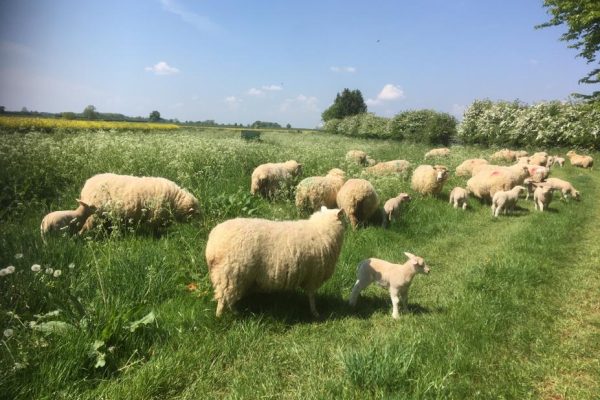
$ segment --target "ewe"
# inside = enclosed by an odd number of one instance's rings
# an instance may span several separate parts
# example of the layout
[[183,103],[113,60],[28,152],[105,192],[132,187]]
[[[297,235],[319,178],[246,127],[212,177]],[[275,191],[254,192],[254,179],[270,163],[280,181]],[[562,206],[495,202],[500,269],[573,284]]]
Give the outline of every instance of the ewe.
[[271,198],[275,193],[279,189],[283,186],[291,184],[293,179],[301,174],[302,170],[302,164],[300,164],[294,160],[290,160],[282,163],[268,163],[260,165],[254,169],[251,179],[251,194],[254,195],[258,194],[264,197]]

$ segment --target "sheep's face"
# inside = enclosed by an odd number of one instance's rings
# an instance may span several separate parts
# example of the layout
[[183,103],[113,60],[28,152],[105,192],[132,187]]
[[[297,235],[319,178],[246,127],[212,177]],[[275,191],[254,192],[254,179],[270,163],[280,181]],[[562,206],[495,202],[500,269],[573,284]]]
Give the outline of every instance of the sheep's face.
[[580,192],[576,190],[574,190],[572,194],[573,198],[576,200],[580,200]]
[[430,267],[427,265],[422,257],[416,256],[410,253],[406,252],[404,253],[409,259],[409,260],[415,269],[417,273],[428,274],[430,271]]
[[440,166],[436,166],[435,168],[434,166],[436,173],[436,178],[437,182],[439,182],[447,179],[448,177],[448,170],[444,167]]
[[412,200],[410,196],[406,193],[401,193],[398,195],[400,202],[400,203],[409,202]]

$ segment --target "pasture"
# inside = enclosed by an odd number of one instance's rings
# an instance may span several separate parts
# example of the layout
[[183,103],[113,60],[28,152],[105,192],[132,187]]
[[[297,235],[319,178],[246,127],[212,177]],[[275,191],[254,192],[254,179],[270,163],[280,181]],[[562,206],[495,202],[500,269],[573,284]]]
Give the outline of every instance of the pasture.
[[[203,251],[209,231],[219,222],[239,216],[278,219],[299,219],[293,200],[284,194],[271,202],[249,195],[250,175],[257,164],[295,159],[304,165],[304,177],[324,174],[333,167],[343,168],[352,178],[361,176],[362,167],[347,164],[343,157],[349,149],[361,149],[377,160],[405,159],[417,166],[429,147],[402,142],[350,138],[319,133],[263,131],[260,141],[243,141],[237,132],[225,130],[176,130],[144,132],[16,133],[4,131],[0,136],[0,267],[15,266],[15,273],[0,277],[0,398],[40,399],[355,398],[595,399],[600,391],[600,225],[600,176],[598,171],[555,166],[550,174],[570,181],[582,194],[581,202],[554,199],[547,214],[536,212],[531,201],[520,200],[517,214],[493,219],[489,206],[471,198],[466,213],[448,205],[448,194],[455,185],[465,186],[466,179],[451,174],[439,198],[424,198],[412,193],[408,177],[389,176],[370,179],[383,201],[405,190],[414,198],[388,230],[373,226],[355,231],[346,228],[344,245],[333,277],[317,292],[317,306],[322,318],[312,319],[304,293],[253,294],[237,304],[238,313],[217,319]],[[87,177],[103,172],[168,177],[200,198],[202,217],[188,224],[174,224],[159,236],[118,228],[109,235],[84,238],[52,237],[45,246],[39,235],[40,220],[49,211],[75,208],[79,191]],[[405,251],[424,257],[432,273],[415,277],[409,295],[409,309],[393,320],[388,292],[373,285],[363,291],[354,310],[347,303],[358,262],[370,256],[403,263]],[[426,162],[447,164],[451,171],[466,158],[489,157],[494,149],[455,146],[450,157]],[[568,149],[544,149],[564,155]]]

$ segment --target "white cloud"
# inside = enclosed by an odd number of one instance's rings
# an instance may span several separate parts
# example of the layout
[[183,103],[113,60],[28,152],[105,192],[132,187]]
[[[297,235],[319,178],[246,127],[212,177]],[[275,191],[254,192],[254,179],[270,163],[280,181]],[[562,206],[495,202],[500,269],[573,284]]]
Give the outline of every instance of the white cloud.
[[183,7],[175,0],[160,0],[164,10],[169,12],[178,16],[185,22],[190,24],[199,30],[204,31],[214,31],[219,29],[218,25],[211,21],[208,17],[200,15],[196,13],[189,11]]
[[318,106],[317,108],[318,100],[315,96],[306,96],[301,94],[293,98],[289,98],[285,100],[280,106],[280,111],[286,112],[292,109],[313,112],[318,111]]
[[344,66],[340,67],[336,66],[333,66],[329,69],[333,72],[339,72],[354,73],[356,72],[356,68],[351,66]]
[[262,90],[269,91],[279,91],[283,90],[282,86],[271,84],[273,85],[264,85],[262,86]]
[[252,88],[248,90],[247,94],[253,96],[260,96],[264,94],[264,92],[260,90],[255,88]]
[[380,104],[384,102],[393,101],[405,98],[404,91],[399,86],[392,84],[386,84],[380,92],[375,99],[368,99],[366,102],[367,105],[376,105]]
[[145,67],[145,70],[148,71],[155,73],[157,75],[169,75],[176,74],[180,72],[177,68],[169,66],[166,62],[162,61],[159,62],[151,67]]
[[227,103],[232,104],[234,104],[242,102],[242,99],[238,98],[234,96],[227,96],[224,101]]

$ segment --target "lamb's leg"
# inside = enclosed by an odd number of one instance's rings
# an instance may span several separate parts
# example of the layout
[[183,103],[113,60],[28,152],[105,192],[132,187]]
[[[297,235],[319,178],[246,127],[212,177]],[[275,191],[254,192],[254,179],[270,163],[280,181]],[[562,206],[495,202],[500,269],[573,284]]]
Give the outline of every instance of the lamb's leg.
[[86,221],[82,227],[79,231],[78,234],[81,235],[85,234],[85,233],[93,228],[95,217],[96,216],[92,215],[88,217]]
[[400,290],[400,297],[403,309],[406,310],[408,310],[408,288],[405,288]]
[[313,290],[307,290],[308,299],[309,299],[310,310],[313,317],[318,318],[319,314],[317,310],[316,311],[315,295],[315,291]]
[[462,205],[462,209],[465,210],[467,209],[467,203],[465,200]]
[[367,281],[358,279],[360,280],[357,280],[353,288],[349,299],[349,303],[351,306],[355,306],[357,302],[357,300],[361,291],[367,287],[367,286],[371,283]]
[[400,300],[398,294],[398,289],[393,287],[390,287],[390,295],[392,303],[393,308],[392,313],[392,317],[395,319],[399,318],[398,303],[399,305]]
[[455,199],[453,207],[456,209],[459,207],[458,201],[456,200]]

